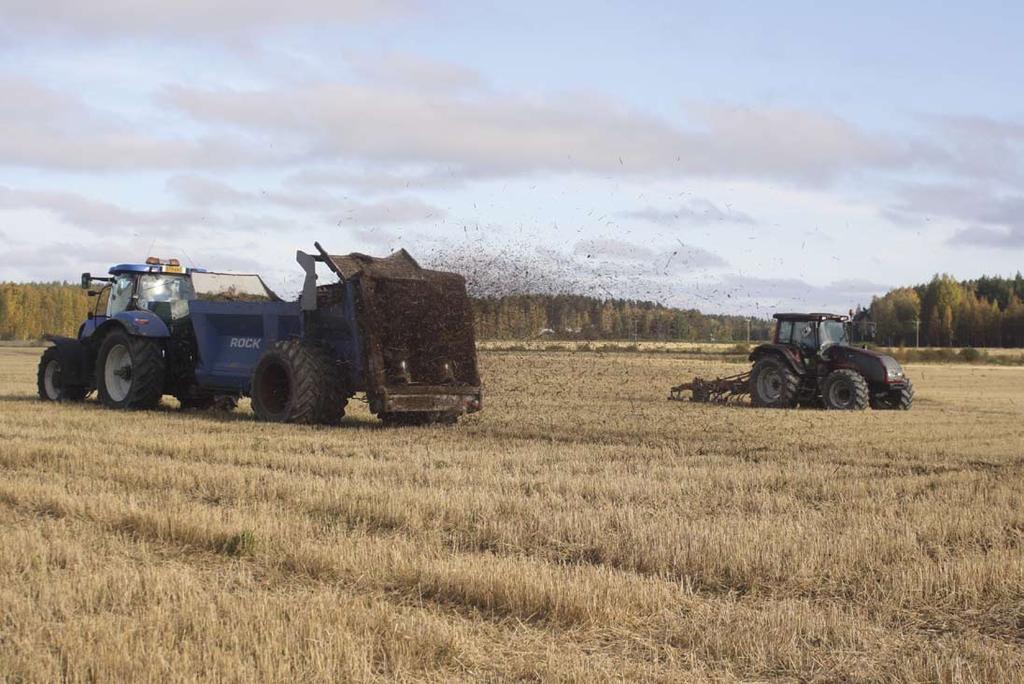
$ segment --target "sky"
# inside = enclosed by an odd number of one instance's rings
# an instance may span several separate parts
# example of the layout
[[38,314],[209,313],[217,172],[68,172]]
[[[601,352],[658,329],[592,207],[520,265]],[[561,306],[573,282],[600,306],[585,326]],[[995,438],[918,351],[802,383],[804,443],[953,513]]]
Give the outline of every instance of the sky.
[[196,0],[0,0],[0,280],[77,280],[78,274],[156,254],[214,270],[259,272],[283,294],[297,291],[302,277],[293,255],[319,241],[332,253],[386,254],[402,246],[426,264],[463,271],[481,293],[550,291],[645,299],[712,312],[766,316],[780,309],[848,310],[895,286],[922,282],[942,271],[960,278],[1016,273],[1024,259],[1024,54],[1019,47],[1024,5],[1009,2],[935,3],[458,2],[418,0],[228,0],[213,3]]

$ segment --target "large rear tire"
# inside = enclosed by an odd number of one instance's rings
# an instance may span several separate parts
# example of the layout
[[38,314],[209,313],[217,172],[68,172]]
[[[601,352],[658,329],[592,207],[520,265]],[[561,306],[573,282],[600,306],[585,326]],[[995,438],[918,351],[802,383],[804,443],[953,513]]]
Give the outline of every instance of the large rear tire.
[[335,425],[341,421],[349,397],[341,374],[330,354],[322,347],[297,340],[280,341],[262,355],[253,371],[251,386],[252,407],[257,418],[263,421]]
[[165,377],[165,362],[162,346],[158,340],[128,335],[124,332],[116,331],[107,335],[100,347],[97,358],[96,370],[97,388],[100,400],[106,407],[120,409],[152,409],[159,403],[162,396]]
[[871,405],[873,409],[880,410],[908,410],[912,409],[915,393],[913,385],[908,378],[904,387],[892,390],[884,396],[871,399]]
[[830,410],[865,410],[869,405],[869,389],[866,381],[862,375],[856,371],[848,369],[840,369],[832,372],[826,377],[822,385],[822,397],[825,407]]
[[55,347],[49,347],[44,352],[40,360],[37,375],[37,387],[39,397],[44,400],[57,402],[66,401],[72,401],[76,402],[84,400],[88,393],[88,388],[81,386],[68,384],[64,381],[62,361],[59,350]]
[[788,364],[782,359],[775,356],[769,356],[760,358],[754,365],[750,380],[750,390],[753,406],[772,408],[792,408],[796,406],[799,396],[800,379]]

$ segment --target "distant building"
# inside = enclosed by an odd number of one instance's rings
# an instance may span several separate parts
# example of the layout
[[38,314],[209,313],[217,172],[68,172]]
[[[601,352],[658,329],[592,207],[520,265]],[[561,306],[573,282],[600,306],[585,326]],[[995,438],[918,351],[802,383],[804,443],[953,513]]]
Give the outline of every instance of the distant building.
[[858,307],[857,312],[851,312],[851,343],[859,343],[874,342],[876,331],[876,324],[872,318],[870,309]]

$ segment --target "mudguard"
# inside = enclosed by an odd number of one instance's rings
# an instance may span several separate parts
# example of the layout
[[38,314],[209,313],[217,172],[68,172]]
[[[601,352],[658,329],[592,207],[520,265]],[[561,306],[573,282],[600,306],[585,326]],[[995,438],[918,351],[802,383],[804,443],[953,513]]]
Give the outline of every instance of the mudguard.
[[52,335],[45,335],[44,338],[52,343],[57,350],[60,358],[61,370],[65,384],[88,386],[89,374],[89,368],[87,350],[83,343],[75,339]]
[[[170,338],[170,330],[164,321],[153,312],[142,310],[133,310],[117,313],[111,320],[119,322],[129,334],[149,338]],[[107,328],[109,321],[100,327]]]
[[88,318],[82,324],[79,329],[78,336],[78,340],[85,341],[92,336],[99,327],[109,319],[106,315],[95,315]]
[[750,353],[749,360],[754,363],[765,356],[770,355],[776,355],[786,361],[793,371],[799,375],[803,375],[808,371],[799,354],[792,346],[772,343],[766,343],[758,346]]
[[835,368],[847,368],[857,371],[874,387],[885,387],[887,378],[886,370],[883,359],[886,355],[870,350],[849,346],[836,346],[826,350],[832,364]]

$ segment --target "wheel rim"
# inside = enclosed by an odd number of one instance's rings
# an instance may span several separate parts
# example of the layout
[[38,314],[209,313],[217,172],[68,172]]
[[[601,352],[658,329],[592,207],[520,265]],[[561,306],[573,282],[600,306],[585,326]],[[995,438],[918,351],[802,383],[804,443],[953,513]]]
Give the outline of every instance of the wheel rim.
[[286,369],[282,363],[272,362],[265,367],[260,375],[255,391],[259,402],[270,414],[281,414],[285,412],[291,392],[290,380]]
[[61,370],[59,361],[55,360],[51,360],[46,366],[44,370],[44,388],[48,398],[55,401],[60,398],[60,393],[58,387],[58,380]]
[[128,347],[123,344],[117,344],[111,348],[107,356],[104,371],[104,377],[107,393],[111,400],[118,402],[124,401],[129,395],[132,385],[132,360]]
[[854,394],[852,388],[846,382],[838,382],[832,384],[829,389],[829,397],[831,405],[841,408],[848,408],[852,403]]
[[775,368],[766,368],[759,374],[758,381],[758,391],[760,396],[765,400],[769,402],[774,402],[780,399],[782,392],[782,378],[780,372]]

